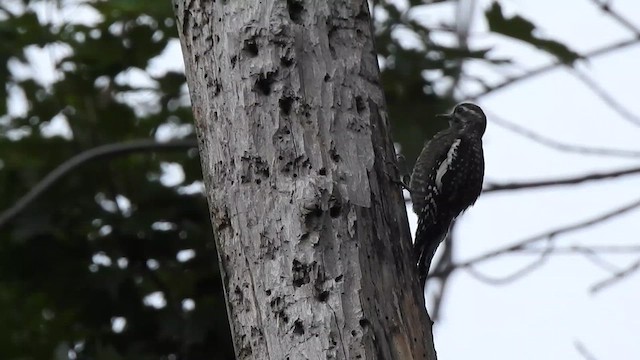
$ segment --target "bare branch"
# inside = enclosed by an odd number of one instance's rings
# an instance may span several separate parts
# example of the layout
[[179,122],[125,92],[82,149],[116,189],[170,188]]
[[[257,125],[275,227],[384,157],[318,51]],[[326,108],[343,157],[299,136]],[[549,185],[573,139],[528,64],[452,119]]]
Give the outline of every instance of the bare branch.
[[470,266],[496,257],[508,253],[520,250],[531,244],[541,240],[548,239],[564,234],[592,226],[593,225],[604,222],[610,219],[640,207],[640,199],[637,200],[620,208],[615,209],[588,220],[563,227],[553,230],[528,238],[515,242],[514,244],[497,249],[454,265],[457,268],[465,268]]
[[[558,61],[553,63],[539,67],[516,77],[510,78],[501,83],[491,87],[487,88],[481,92],[469,98],[469,100],[476,100],[480,98],[496,91],[501,90],[509,86],[524,80],[532,78],[536,76],[565,65],[562,62]],[[583,54],[583,58],[587,59],[596,57],[637,44],[640,40],[639,38],[636,37],[607,45],[595,50]]]
[[584,155],[592,155],[636,158],[640,157],[640,151],[619,149],[599,148],[568,144],[563,143],[539,134],[491,113],[491,122],[499,126],[547,147],[566,152],[577,153]]
[[574,345],[579,354],[582,355],[585,360],[597,360],[597,358],[589,352],[589,351],[580,341],[576,341],[575,340]]
[[[598,267],[604,270],[612,273],[618,271],[618,267],[603,259],[600,255],[605,253],[622,254],[627,254],[630,252],[640,251],[640,246],[634,247],[627,246],[613,247],[607,247],[603,246],[599,247],[571,246],[569,247],[558,247],[554,248],[553,253],[555,255],[581,255]],[[545,251],[541,249],[522,249],[516,251],[523,254],[536,254]]]
[[640,269],[640,259],[630,266],[622,270],[615,273],[611,277],[597,283],[591,287],[590,292],[593,293],[599,292],[603,289],[616,283],[630,275],[639,269]]
[[535,270],[544,265],[553,251],[553,247],[552,238],[549,238],[548,245],[540,254],[540,255],[535,261],[521,269],[509,275],[497,278],[498,277],[490,277],[481,273],[474,268],[471,264],[464,269],[471,275],[483,282],[493,285],[503,285],[517,280],[531,273]]
[[440,315],[449,286],[452,272],[448,272],[447,274],[434,280],[438,280],[438,289],[434,295],[432,302],[433,302],[431,310],[429,312],[430,317],[434,323],[440,321]]
[[[567,255],[583,254],[587,253],[600,254],[619,254],[628,255],[629,253],[640,252],[640,245],[622,245],[600,246],[590,246],[572,245],[574,246],[555,247],[553,251],[554,254]],[[528,248],[516,250],[520,253],[525,254],[538,254],[545,251],[546,249]]]
[[544,187],[566,185],[571,185],[591,181],[616,178],[629,175],[640,174],[640,166],[631,168],[602,173],[594,173],[581,176],[572,177],[561,179],[524,182],[517,182],[498,184],[489,184],[483,191],[483,193],[488,193],[509,190],[517,190]]
[[453,247],[454,241],[453,236],[455,225],[455,220],[443,244],[444,246],[442,254],[435,265],[433,274],[429,274],[427,285],[430,287],[434,286],[435,281],[438,288],[432,299],[432,306],[430,312],[430,316],[433,322],[438,321],[441,310],[450,281],[452,272],[446,269],[453,269],[452,265],[453,259]]
[[157,141],[144,139],[145,140],[137,140],[125,143],[116,143],[99,146],[85,151],[69,159],[60,165],[48,174],[39,182],[26,194],[19,199],[15,204],[0,214],[0,229],[4,226],[11,220],[27,208],[33,202],[48,190],[54,184],[67,174],[86,163],[101,158],[108,158],[138,152],[151,152],[185,150],[186,149],[197,147],[196,141],[192,139],[180,140],[162,143]]
[[623,106],[600,85],[585,73],[577,69],[574,68],[570,71],[580,80],[606,104],[613,110],[626,120],[636,125],[640,125],[640,118]]
[[597,0],[592,0],[592,3],[599,7],[602,11],[606,13],[624,27],[633,32],[636,37],[640,37],[640,30],[632,23],[617,12],[612,10],[608,2],[601,2]]
[[[640,245],[594,246],[585,246],[573,245],[575,246],[554,247],[551,254],[555,256],[562,255],[580,255],[585,257],[595,265],[604,270],[613,273],[620,271],[619,267],[610,262],[603,259],[601,255],[628,255],[632,253],[640,253]],[[525,255],[539,255],[547,252],[548,248],[524,248],[513,251],[517,253]]]

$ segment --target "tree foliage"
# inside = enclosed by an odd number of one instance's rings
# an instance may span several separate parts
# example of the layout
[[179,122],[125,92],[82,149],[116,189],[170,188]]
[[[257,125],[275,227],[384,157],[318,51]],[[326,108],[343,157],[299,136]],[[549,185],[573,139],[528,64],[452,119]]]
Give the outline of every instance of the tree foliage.
[[[198,190],[201,175],[196,149],[166,153],[144,152],[114,156],[87,164],[65,176],[0,229],[0,351],[4,359],[85,358],[108,359],[176,359],[233,358],[223,294],[206,203]],[[170,3],[128,0],[61,2],[23,0],[0,4],[0,93],[7,100],[0,103],[0,209],[8,209],[51,170],[73,156],[100,145],[150,138],[163,139],[192,137],[192,117],[183,73],[171,70],[158,71],[156,62],[178,41]],[[377,4],[376,39],[382,66],[383,82],[396,139],[409,159],[415,158],[424,140],[444,125],[433,116],[446,111],[461,97],[455,85],[465,75],[465,61],[481,61],[500,66],[510,61],[492,57],[490,48],[472,49],[463,41],[448,41],[438,34],[461,38],[456,19],[444,24],[421,23],[412,11],[439,5],[412,1],[404,10],[384,1]],[[579,56],[559,42],[534,36],[535,25],[519,17],[504,17],[497,2],[486,13],[490,30],[528,43],[569,64]],[[402,44],[402,30],[417,39],[413,47]]]

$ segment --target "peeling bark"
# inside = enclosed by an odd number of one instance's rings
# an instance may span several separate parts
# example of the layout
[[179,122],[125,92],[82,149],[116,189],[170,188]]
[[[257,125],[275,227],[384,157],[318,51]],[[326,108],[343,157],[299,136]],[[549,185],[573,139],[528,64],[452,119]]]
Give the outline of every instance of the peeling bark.
[[300,0],[174,0],[195,119],[207,195],[220,258],[229,316],[237,359],[435,359],[430,322],[425,312],[423,296],[414,274],[406,212],[399,187],[393,183],[395,158],[373,44],[368,8],[365,0],[304,1]]

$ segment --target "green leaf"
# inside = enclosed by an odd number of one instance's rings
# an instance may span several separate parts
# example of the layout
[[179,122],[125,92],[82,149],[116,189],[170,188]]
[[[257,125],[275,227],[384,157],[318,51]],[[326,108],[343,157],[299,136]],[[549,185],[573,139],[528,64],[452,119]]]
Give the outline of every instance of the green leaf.
[[581,58],[579,54],[560,42],[554,40],[542,38],[534,34],[536,27],[532,22],[518,15],[509,18],[505,17],[499,3],[495,2],[485,14],[491,31],[528,43],[541,50],[545,51],[554,56],[564,64],[571,65],[577,60]]

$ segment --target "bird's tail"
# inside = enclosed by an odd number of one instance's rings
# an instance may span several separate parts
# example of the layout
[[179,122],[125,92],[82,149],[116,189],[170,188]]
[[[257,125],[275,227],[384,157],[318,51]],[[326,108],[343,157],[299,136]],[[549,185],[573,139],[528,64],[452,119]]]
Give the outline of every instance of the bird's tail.
[[448,233],[448,227],[434,226],[421,229],[420,226],[417,230],[414,245],[414,253],[416,257],[417,266],[420,283],[423,289],[424,289],[432,260],[439,245],[445,238]]

